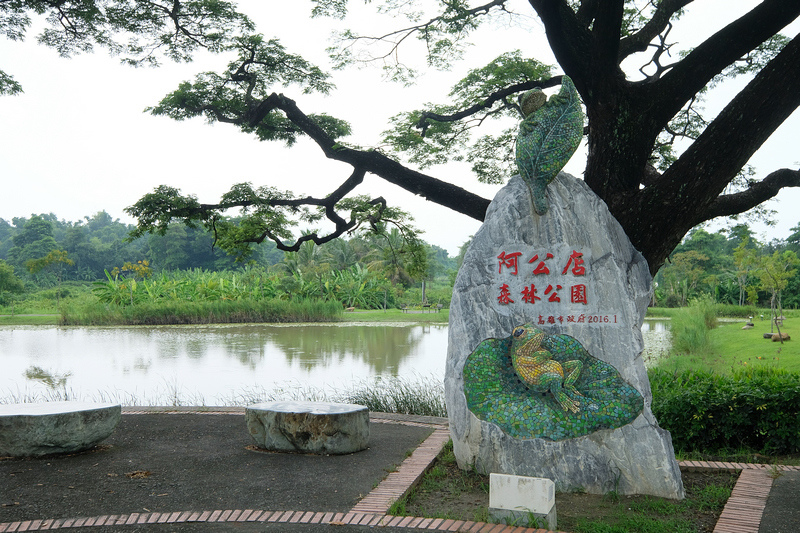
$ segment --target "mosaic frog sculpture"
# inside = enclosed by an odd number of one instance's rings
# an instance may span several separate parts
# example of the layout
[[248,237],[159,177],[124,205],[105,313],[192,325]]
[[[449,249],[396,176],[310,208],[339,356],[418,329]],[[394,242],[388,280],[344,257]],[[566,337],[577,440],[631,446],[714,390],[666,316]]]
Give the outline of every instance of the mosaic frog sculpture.
[[541,345],[546,336],[544,332],[528,324],[516,327],[512,333],[512,340],[509,352],[514,370],[518,376],[529,389],[535,392],[550,392],[564,411],[579,412],[580,402],[574,398],[582,396],[575,387],[575,383],[580,375],[583,365],[580,360],[570,360],[560,363],[553,359],[552,353]]
[[531,192],[534,211],[541,216],[549,210],[545,194],[546,187],[552,182],[577,149],[582,137],[584,119],[579,97],[572,81],[568,76],[563,75],[561,91],[548,99],[539,89],[533,89],[520,96],[519,103],[524,118],[520,126],[516,144],[516,163],[521,176],[528,186]]
[[463,373],[463,389],[468,408],[479,419],[494,424],[510,436],[523,439],[540,438],[556,441],[583,436],[601,429],[618,428],[633,421],[642,412],[644,400],[638,390],[623,380],[616,368],[590,354],[576,338],[566,334],[546,333],[530,324],[514,326],[507,337],[484,339],[464,361]]

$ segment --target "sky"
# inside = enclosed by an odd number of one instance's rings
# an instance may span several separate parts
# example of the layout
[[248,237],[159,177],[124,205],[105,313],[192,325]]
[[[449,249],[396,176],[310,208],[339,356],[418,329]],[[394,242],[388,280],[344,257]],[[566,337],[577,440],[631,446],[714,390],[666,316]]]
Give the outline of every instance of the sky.
[[[201,202],[213,203],[234,184],[249,181],[257,186],[269,185],[319,197],[330,192],[350,174],[350,166],[328,161],[311,141],[302,141],[289,150],[279,143],[262,143],[226,124],[207,125],[201,118],[180,122],[142,112],[200,71],[222,70],[229,58],[200,53],[191,64],[164,63],[159,69],[125,67],[101,50],[67,59],[59,57],[54,50],[38,45],[32,31],[24,43],[0,40],[0,67],[22,84],[24,94],[0,97],[0,218],[28,217],[35,213],[54,213],[60,220],[77,221],[103,210],[126,223],[136,222],[122,211],[162,183],[196,195]],[[517,1],[515,7],[526,16],[485,25],[475,36],[476,45],[467,52],[468,61],[456,63],[449,72],[427,72],[414,87],[382,81],[379,69],[369,68],[333,72],[337,90],[329,96],[303,95],[293,87],[282,91],[308,113],[323,111],[351,122],[355,134],[346,141],[367,146],[376,144],[390,117],[401,111],[420,108],[426,102],[446,103],[449,88],[472,68],[480,67],[507,50],[519,48],[525,55],[555,65],[541,25],[525,1]],[[333,27],[352,27],[369,29],[396,28],[403,20],[375,18],[374,6],[358,4],[346,22],[309,18],[310,2],[240,1],[239,5],[266,37],[278,37],[290,52],[298,53],[330,71],[325,51]],[[453,256],[481,223],[409,193],[369,175],[360,194],[382,195],[393,204],[411,212],[426,241],[444,248]],[[758,2],[749,0],[707,0],[690,9],[670,36],[689,47]],[[795,112],[751,160],[759,178],[778,168],[798,168],[797,142],[800,135],[800,113]],[[775,227],[752,225],[762,240],[788,237],[790,228],[800,223],[800,190],[785,190],[767,206],[777,211]],[[453,163],[422,171],[491,199],[501,186],[479,184],[465,164]],[[744,80],[710,93],[706,108],[711,115],[718,112]],[[586,162],[585,144],[564,169],[580,178]],[[407,62],[417,60],[411,47],[402,51]],[[799,30],[796,22],[786,33],[792,36]],[[711,232],[723,226],[712,223]]]

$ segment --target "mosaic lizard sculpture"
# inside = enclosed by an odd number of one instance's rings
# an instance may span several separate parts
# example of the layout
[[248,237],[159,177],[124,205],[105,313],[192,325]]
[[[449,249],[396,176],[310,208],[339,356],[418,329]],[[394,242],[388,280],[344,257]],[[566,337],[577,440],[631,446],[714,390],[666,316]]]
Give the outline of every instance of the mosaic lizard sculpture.
[[516,162],[520,175],[530,188],[534,210],[540,216],[547,212],[548,206],[545,194],[546,187],[555,178],[577,149],[583,134],[583,123],[584,119],[578,94],[572,81],[568,76],[563,75],[561,91],[548,99],[540,89],[534,89],[521,95],[519,101],[524,118],[521,124],[516,144]]
[[560,363],[554,360],[551,352],[541,346],[546,334],[542,331],[529,325],[515,327],[513,331],[510,352],[513,367],[516,373],[529,389],[535,392],[550,392],[563,410],[575,413],[579,411],[580,403],[575,397],[582,397],[574,385],[578,378],[583,365],[580,360],[570,360]]

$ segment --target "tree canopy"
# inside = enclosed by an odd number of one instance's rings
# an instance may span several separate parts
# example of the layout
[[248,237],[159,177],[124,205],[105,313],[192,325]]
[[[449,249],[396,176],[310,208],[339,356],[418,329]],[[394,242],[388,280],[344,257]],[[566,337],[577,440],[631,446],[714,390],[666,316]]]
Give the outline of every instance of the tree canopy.
[[[78,53],[92,51],[95,47],[104,48],[131,66],[156,65],[164,58],[176,61],[189,61],[198,49],[221,51],[231,32],[237,33],[252,30],[252,25],[247,17],[237,11],[233,3],[219,0],[149,0],[145,2],[133,0],[1,0],[0,5],[0,34],[11,40],[24,40],[37,17],[44,17],[46,23],[36,37],[39,43],[53,48],[66,58]],[[13,94],[23,91],[22,85],[15,80],[12,74],[0,70],[0,94]]]
[[[415,72],[399,59],[401,48],[418,39],[430,68],[445,68],[460,56],[469,61],[468,39],[477,27],[492,20],[538,17],[558,65],[547,65],[521,54],[510,41],[509,50],[487,65],[475,68],[452,88],[449,102],[398,115],[371,148],[347,144],[348,118],[303,108],[302,95],[335,89],[326,71],[285,48],[276,37],[263,37],[227,3],[213,1],[131,2],[89,2],[103,17],[88,20],[83,31],[62,22],[62,7],[87,2],[0,2],[0,28],[12,40],[27,27],[24,15],[44,5],[70,51],[89,45],[105,46],[132,62],[148,61],[159,52],[181,61],[200,46],[232,55],[225,71],[200,73],[153,106],[149,112],[179,120],[201,116],[210,122],[228,123],[265,141],[294,142],[303,135],[313,140],[324,157],[347,164],[351,169],[335,185],[313,197],[299,197],[270,185],[237,184],[216,204],[200,204],[195,197],[164,185],[129,209],[139,220],[137,233],[166,229],[175,218],[211,228],[223,248],[244,253],[250,243],[273,239],[282,248],[295,251],[305,241],[324,242],[358,229],[384,231],[389,223],[411,233],[406,214],[392,206],[391,198],[371,198],[355,194],[368,173],[480,221],[490,201],[423,171],[451,160],[469,161],[478,178],[496,182],[511,176],[511,149],[520,116],[515,97],[525,90],[558,86],[561,72],[571,76],[586,107],[588,155],[583,180],[603,199],[655,273],[692,226],[717,217],[740,215],[758,206],[785,187],[800,185],[800,171],[788,167],[754,174],[745,167],[750,158],[800,103],[800,92],[792,87],[800,69],[800,38],[779,33],[800,16],[800,0],[754,0],[750,10],[690,49],[682,49],[669,36],[693,0],[494,0],[481,3],[456,0],[425,2],[386,0],[373,4],[388,16],[404,15],[409,21],[390,32],[371,34],[343,28],[329,50],[334,68],[375,61],[394,80],[412,82]],[[716,116],[705,116],[701,102],[707,89],[740,75],[747,83]],[[345,0],[314,0],[311,15],[344,18],[350,3]],[[326,219],[334,229],[324,234],[310,232],[295,240],[287,230],[293,223],[320,224]],[[240,222],[231,222],[224,214],[233,207],[244,210]],[[494,130],[481,135],[477,127],[497,120]],[[59,39],[39,37],[61,51]]]

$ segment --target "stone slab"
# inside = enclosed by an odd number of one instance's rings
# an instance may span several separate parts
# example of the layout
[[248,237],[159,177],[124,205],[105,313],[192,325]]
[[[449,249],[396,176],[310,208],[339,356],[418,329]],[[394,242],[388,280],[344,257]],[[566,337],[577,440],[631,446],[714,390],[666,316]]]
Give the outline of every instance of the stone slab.
[[120,420],[121,408],[120,404],[64,401],[66,402],[53,402],[13,404],[0,404],[0,456],[38,456],[56,453],[71,453],[89,449],[111,435]]
[[[584,182],[561,172],[546,191],[550,211],[542,217],[533,213],[529,189],[519,177],[512,178],[491,203],[484,223],[471,242],[455,284],[450,309],[449,341],[445,377],[446,398],[455,455],[460,467],[482,471],[547,478],[555,481],[557,490],[580,489],[601,494],[614,490],[622,494],[644,494],[677,499],[683,498],[683,488],[669,433],[660,428],[650,409],[652,394],[642,357],[643,345],[641,326],[652,289],[648,266],[602,201]],[[643,399],[642,412],[626,425],[594,430],[585,435],[567,439],[515,438],[497,424],[478,418],[466,405],[464,365],[478,346],[488,339],[507,339],[518,325],[532,324],[548,335],[568,335],[578,340],[590,355],[613,367],[624,382],[635,388]],[[512,419],[518,406],[511,405],[501,418]]]
[[516,510],[523,510],[541,514],[548,514],[555,504],[555,485],[551,479],[491,473],[490,478],[490,487],[489,506],[497,509]]
[[548,514],[543,514],[526,511],[509,510],[489,507],[488,512],[490,522],[504,524],[511,526],[530,528],[536,528],[537,531],[557,531],[557,516],[555,505]]
[[245,418],[249,433],[258,447],[274,451],[326,454],[349,454],[366,449],[369,441],[369,412],[367,407],[361,405],[324,402],[290,402],[270,402],[251,405],[245,409]]
[[551,479],[491,473],[490,478],[490,489],[489,514],[491,522],[504,522],[510,525],[529,527],[544,528],[553,531],[557,529],[557,514],[555,504],[555,485]]

